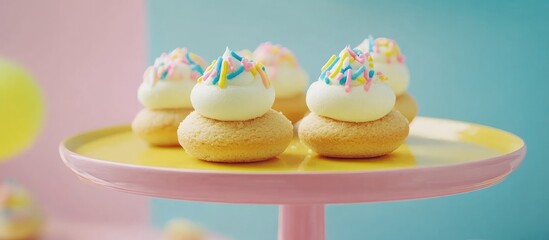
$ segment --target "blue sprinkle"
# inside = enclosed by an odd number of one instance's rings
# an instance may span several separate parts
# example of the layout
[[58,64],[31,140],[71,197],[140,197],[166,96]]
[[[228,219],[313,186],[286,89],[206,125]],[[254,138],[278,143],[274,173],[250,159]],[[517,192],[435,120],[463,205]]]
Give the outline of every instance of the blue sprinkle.
[[369,73],[369,78],[372,78],[374,75],[374,70],[370,70]]
[[344,85],[346,81],[347,77],[345,76],[343,78],[342,76],[342,80],[341,78],[339,82],[340,85]]
[[329,78],[326,76],[327,70],[326,70],[322,72],[319,78],[321,80],[322,80],[327,84],[331,83],[330,82]]
[[230,52],[231,56],[232,56],[239,61],[242,61],[242,57],[235,52],[233,51]]
[[197,64],[190,58],[189,53],[188,51],[185,56],[187,60],[190,64]]
[[361,55],[362,53],[362,51],[356,48],[353,49],[353,50],[357,55]]
[[353,81],[355,79],[362,74],[365,69],[365,68],[366,67],[362,66],[354,73],[353,73],[352,77]]
[[324,79],[326,75],[327,71],[328,70],[326,70],[322,72],[319,78],[320,79]]
[[334,60],[325,70],[325,71],[322,72],[319,78],[319,79],[323,79],[327,85],[328,83],[329,85],[330,81],[329,77],[326,76],[328,70],[330,70],[335,64],[339,59],[339,56],[337,56]]
[[265,71],[266,71],[264,66],[262,66],[262,70]]
[[222,61],[222,57],[219,57],[217,60],[216,69],[217,73],[213,80],[212,79],[212,84],[215,85],[216,85],[219,80],[221,74],[220,70],[223,59]]
[[339,72],[344,73],[346,72],[344,71],[348,71],[346,70],[351,69],[351,66],[349,65],[345,68],[344,68]]
[[168,71],[164,71],[162,75],[161,76],[161,80],[163,80],[167,77]]
[[244,66],[240,66],[240,68],[233,72],[227,75],[227,79],[231,80],[233,78],[237,76],[244,71]]
[[190,67],[195,71],[202,75],[204,72],[201,66],[197,64],[193,65]]

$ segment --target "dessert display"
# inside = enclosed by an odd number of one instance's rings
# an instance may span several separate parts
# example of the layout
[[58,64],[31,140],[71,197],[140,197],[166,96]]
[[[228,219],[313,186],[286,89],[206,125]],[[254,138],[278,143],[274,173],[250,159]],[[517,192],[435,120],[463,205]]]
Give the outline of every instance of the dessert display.
[[164,228],[164,235],[163,240],[203,240],[207,239],[204,230],[199,226],[187,220],[183,219],[173,219],[168,222]]
[[32,239],[38,237],[40,233],[42,225],[42,219],[38,209],[32,200],[28,191],[18,184],[12,181],[8,182],[0,183],[0,239],[5,240],[17,240]]
[[393,110],[395,102],[395,94],[389,85],[385,84],[386,77],[374,67],[373,56],[368,53],[347,46],[337,56],[333,55],[322,68],[322,72],[318,80],[309,87],[306,97],[307,105],[311,111],[301,122],[298,131],[300,140],[318,154],[330,157],[343,158],[366,158],[379,156],[387,154],[398,148],[405,140],[409,132],[408,120],[399,112]]
[[262,44],[253,52],[253,59],[265,65],[269,78],[274,86],[276,97],[273,105],[273,109],[280,111],[294,123],[300,120],[305,115],[308,110],[305,101],[305,88],[308,83],[308,76],[304,69],[300,67],[293,53],[285,47],[267,42]]
[[202,58],[184,48],[182,49],[178,48],[168,54],[164,53],[160,57],[156,59],[154,65],[147,68],[143,77],[143,81],[139,87],[138,92],[138,98],[140,102],[145,108],[140,111],[132,122],[132,128],[135,134],[150,144],[157,146],[178,146],[177,129],[179,124],[189,113],[193,111],[190,96],[191,91],[197,80],[204,72],[205,63]]
[[388,78],[386,82],[393,90],[396,96],[395,109],[401,112],[408,120],[410,122],[415,118],[418,108],[417,104],[413,97],[407,93],[408,85],[409,87],[410,74],[399,47],[394,40],[386,38],[378,38],[374,40],[371,36],[356,47],[363,52],[368,53],[372,56],[376,70],[381,72]]
[[275,98],[275,93],[264,66],[260,63],[252,61],[227,48],[224,54],[212,62],[203,75],[192,90],[190,98],[195,111],[190,113],[181,123],[177,132],[181,146],[191,155],[202,160],[216,162],[252,162],[270,159],[282,153],[289,144],[293,136],[293,127],[290,121],[281,113],[271,109]]

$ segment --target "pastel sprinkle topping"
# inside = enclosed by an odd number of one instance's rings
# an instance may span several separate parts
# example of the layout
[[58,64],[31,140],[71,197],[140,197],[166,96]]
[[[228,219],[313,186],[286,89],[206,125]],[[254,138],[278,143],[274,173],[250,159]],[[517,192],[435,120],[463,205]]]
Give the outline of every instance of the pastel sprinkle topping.
[[178,80],[183,79],[187,76],[184,76],[180,69],[181,65],[188,65],[191,69],[189,77],[193,80],[197,80],[203,75],[205,63],[203,59],[197,55],[188,51],[186,48],[177,48],[168,54],[166,53],[162,53],[161,56],[156,59],[154,65],[148,68],[145,73],[148,77],[153,83],[159,80]]
[[269,68],[269,73],[270,79],[275,79],[276,75],[278,71],[278,67],[282,64],[286,64],[293,68],[299,68],[299,65],[293,53],[287,48],[277,44],[273,44],[269,42],[266,42],[259,45],[254,52],[254,57],[256,61],[260,62]]
[[207,81],[211,81],[211,83],[223,89],[227,86],[227,82],[232,80],[241,74],[246,73],[251,73],[255,78],[258,73],[265,88],[270,88],[270,81],[268,77],[264,66],[260,63],[255,62],[239,55],[235,52],[230,50],[227,48],[225,54],[212,62],[205,71],[203,77],[199,80],[202,82]]
[[373,66],[373,59],[369,53],[364,53],[357,49],[352,49],[347,45],[341,52],[339,56],[333,55],[330,58],[321,69],[319,80],[327,84],[335,83],[343,86],[346,93],[350,92],[352,88],[352,82],[355,81],[363,86],[364,91],[368,91],[374,78],[381,80],[386,80],[386,77],[380,72],[376,72]]
[[225,88],[226,83],[227,73],[229,69],[228,64],[229,61],[225,60],[222,63],[221,74],[218,76],[220,76],[219,87],[221,88]]
[[386,38],[378,38],[374,40],[372,36],[370,35],[368,40],[369,44],[369,51],[381,55],[385,56],[388,64],[392,64],[392,59],[394,59],[400,64],[404,63],[404,57],[401,52],[399,47],[394,40]]
[[333,64],[335,59],[336,60],[337,57],[334,55],[332,55],[328,61],[321,69],[321,71],[324,71],[331,66],[332,66],[332,62]]
[[219,57],[215,64],[216,66],[214,70],[212,71],[215,71],[215,74],[212,73],[211,75],[213,76],[212,84],[215,85],[218,83],[220,76],[221,75],[217,74],[221,69],[222,63],[223,62],[222,57]]
[[236,53],[237,52],[231,51],[231,56],[238,60],[238,61],[242,61],[244,59]]
[[229,80],[237,76],[245,70],[245,67],[243,66],[242,65],[239,69],[227,75],[227,79],[229,79]]

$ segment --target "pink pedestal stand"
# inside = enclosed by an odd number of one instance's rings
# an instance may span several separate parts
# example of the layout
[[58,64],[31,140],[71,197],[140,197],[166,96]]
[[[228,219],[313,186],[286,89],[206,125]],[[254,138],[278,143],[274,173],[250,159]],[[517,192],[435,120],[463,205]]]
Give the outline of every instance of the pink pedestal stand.
[[[402,151],[398,150],[390,157],[366,160],[337,160],[320,158],[306,150],[298,151],[302,147],[295,141],[289,148],[299,149],[294,152],[290,150],[271,162],[245,165],[241,164],[235,165],[205,163],[187,156],[182,149],[164,150],[151,150],[132,135],[128,127],[121,127],[99,130],[70,138],[61,145],[60,151],[66,165],[82,179],[97,185],[121,191],[155,197],[197,201],[252,204],[279,204],[279,240],[325,240],[324,204],[360,203],[390,201],[434,197],[461,193],[484,188],[498,183],[516,169],[524,157],[526,147],[520,138],[500,130],[468,123],[428,118],[418,118],[414,122],[409,140]],[[119,152],[126,151],[130,152],[143,151],[143,157],[131,155],[139,160],[123,159],[127,154]],[[411,165],[401,166],[400,162],[415,158]],[[351,167],[344,170],[332,170],[326,167]],[[458,160],[449,161],[450,156],[460,156]],[[476,146],[487,149],[475,152]],[[180,159],[166,159],[175,156]]]
[[324,205],[281,205],[279,212],[279,240],[294,239],[325,239]]

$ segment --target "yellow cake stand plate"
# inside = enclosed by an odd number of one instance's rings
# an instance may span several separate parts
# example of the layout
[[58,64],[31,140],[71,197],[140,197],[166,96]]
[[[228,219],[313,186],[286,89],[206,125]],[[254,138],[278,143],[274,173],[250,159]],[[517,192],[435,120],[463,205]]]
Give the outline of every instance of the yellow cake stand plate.
[[441,119],[417,117],[411,125],[410,135],[405,144],[389,155],[367,159],[334,159],[319,156],[295,139],[283,154],[274,159],[258,163],[236,164],[225,164],[205,162],[190,156],[181,147],[169,148],[151,147],[136,137],[128,126],[109,127],[80,134],[63,141],[60,147],[61,156],[68,167],[84,180],[102,186],[122,191],[156,197],[200,201],[235,203],[280,204],[279,235],[282,240],[324,240],[324,204],[390,201],[442,196],[485,188],[501,181],[519,166],[524,157],[526,150],[524,142],[513,134],[493,128],[470,123]]

